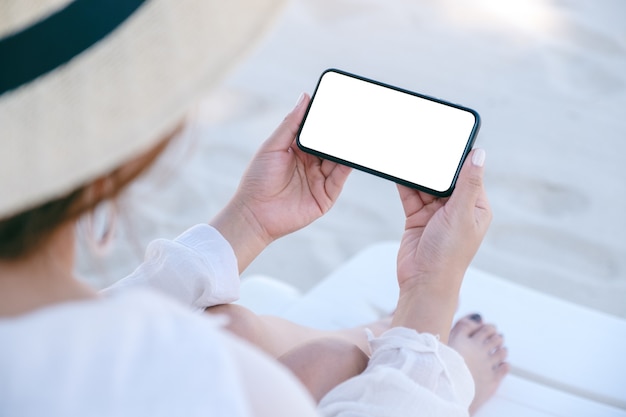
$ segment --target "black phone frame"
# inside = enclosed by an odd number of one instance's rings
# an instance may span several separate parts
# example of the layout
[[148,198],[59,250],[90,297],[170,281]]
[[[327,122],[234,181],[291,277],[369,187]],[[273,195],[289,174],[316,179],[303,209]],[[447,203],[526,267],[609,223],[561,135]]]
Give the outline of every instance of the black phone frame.
[[[411,188],[419,190],[437,197],[447,197],[451,195],[455,187],[459,174],[464,163],[474,144],[481,125],[481,118],[477,111],[467,107],[398,87],[341,70],[334,68],[327,68],[320,76],[310,101],[296,135],[296,141],[298,148],[307,153],[348,166],[367,173],[380,177]],[[300,134],[306,122],[309,111],[315,99],[318,89],[325,74],[333,72],[404,93],[469,112],[475,117],[475,123],[467,141],[461,158],[457,166],[453,179],[449,188],[442,192],[384,173],[316,150],[305,146],[300,143]]]

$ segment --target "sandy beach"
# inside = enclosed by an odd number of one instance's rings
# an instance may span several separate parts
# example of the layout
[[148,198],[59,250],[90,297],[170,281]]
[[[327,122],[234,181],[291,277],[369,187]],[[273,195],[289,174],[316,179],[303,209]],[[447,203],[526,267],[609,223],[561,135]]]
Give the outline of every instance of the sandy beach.
[[[479,0],[472,2],[398,0],[392,3],[381,0],[292,0],[264,39],[198,108],[184,133],[147,176],[133,186],[120,202],[121,222],[114,249],[100,261],[84,250],[79,253],[79,273],[101,288],[127,274],[141,261],[146,243],[158,237],[172,238],[194,223],[206,222],[228,201],[255,150],[293,106],[302,91],[311,93],[323,69],[334,67],[474,108],[482,115],[482,127],[476,145],[487,150],[487,187],[494,213],[491,229],[474,262],[475,267],[555,296],[626,318],[626,175],[623,170],[626,142],[626,4],[623,0],[584,1],[513,0],[506,2]],[[399,239],[403,229],[403,215],[394,183],[355,171],[351,176],[337,205],[320,221],[271,245],[243,275],[260,273],[279,278],[306,290],[351,256],[374,242]]]

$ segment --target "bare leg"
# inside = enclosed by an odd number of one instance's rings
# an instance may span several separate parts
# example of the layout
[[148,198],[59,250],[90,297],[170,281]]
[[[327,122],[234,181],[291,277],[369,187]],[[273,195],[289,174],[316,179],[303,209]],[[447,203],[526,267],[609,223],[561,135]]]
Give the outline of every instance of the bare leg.
[[[206,313],[226,316],[229,321],[226,329],[258,347],[290,369],[303,384],[317,402],[331,389],[350,378],[359,374],[366,368],[369,359],[366,335],[363,327],[337,331],[325,331],[301,326],[278,317],[270,316],[259,316],[246,308],[235,304],[229,304],[209,308]],[[390,318],[368,326],[375,334],[379,334],[389,328]]]
[[369,351],[365,328],[369,328],[377,335],[389,328],[390,319],[384,320],[365,326],[337,331],[327,331],[306,327],[275,316],[259,316],[243,306],[232,304],[227,304],[209,308],[205,311],[210,314],[218,314],[227,317],[229,321],[226,327],[231,332],[255,345],[271,356],[278,358],[295,348],[307,343],[320,339],[335,339],[353,344],[360,348],[364,353]]
[[507,350],[503,345],[504,341],[502,336],[492,324],[484,324],[479,315],[474,314],[461,319],[452,327],[448,345],[459,352],[464,359],[474,379],[476,389],[475,396],[469,411],[473,415],[479,407],[483,405],[495,392],[504,377],[510,371],[510,365],[506,362]]
[[317,403],[320,401],[326,393],[344,381],[363,372],[367,366],[369,358],[362,350],[353,343],[335,338],[327,338],[311,341],[295,348],[277,359],[292,371],[309,391]]
[[[365,326],[338,331],[325,331],[301,326],[281,318],[270,316],[258,316],[251,311],[239,305],[230,304],[209,308],[208,313],[226,315],[229,319],[228,330],[255,345],[290,368],[309,390],[317,400],[331,388],[351,377],[360,373],[366,366],[368,357],[364,353],[369,351],[364,328],[370,328],[376,336],[390,328],[391,317]],[[451,329],[448,344],[464,358],[475,381],[476,393],[470,408],[471,415],[492,396],[510,367],[506,361],[507,351],[503,344],[503,339],[493,325],[483,324],[480,316],[474,315],[474,320],[467,316],[459,320]]]

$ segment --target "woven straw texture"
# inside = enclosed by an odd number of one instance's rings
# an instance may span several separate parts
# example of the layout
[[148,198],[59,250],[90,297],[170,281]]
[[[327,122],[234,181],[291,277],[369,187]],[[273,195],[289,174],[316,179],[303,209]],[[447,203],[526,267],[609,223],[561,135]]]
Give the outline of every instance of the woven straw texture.
[[[190,105],[195,102],[232,67],[270,25],[282,2],[275,0],[152,0],[147,2],[110,35],[64,65],[24,86],[0,96],[0,219],[63,195],[83,184],[117,167],[130,158],[146,151],[182,120]],[[0,36],[5,36],[33,23],[64,6],[65,2],[58,0],[27,2],[23,0],[11,0],[0,5]]]

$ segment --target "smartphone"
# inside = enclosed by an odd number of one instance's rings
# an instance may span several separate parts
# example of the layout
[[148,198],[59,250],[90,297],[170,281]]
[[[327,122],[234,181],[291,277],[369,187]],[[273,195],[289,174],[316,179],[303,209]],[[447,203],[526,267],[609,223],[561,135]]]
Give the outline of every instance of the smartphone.
[[480,118],[477,112],[471,109],[335,69],[328,69],[321,76],[297,135],[297,145],[304,151],[396,182],[441,197],[449,196],[453,190],[462,165],[472,147],[480,126]]

